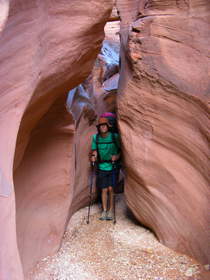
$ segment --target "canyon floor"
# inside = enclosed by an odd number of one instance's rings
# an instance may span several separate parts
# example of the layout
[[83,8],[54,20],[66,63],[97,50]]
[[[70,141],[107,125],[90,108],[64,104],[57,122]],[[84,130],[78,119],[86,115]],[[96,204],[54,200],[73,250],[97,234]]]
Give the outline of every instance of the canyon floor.
[[160,244],[152,232],[138,224],[129,212],[125,205],[123,194],[117,195],[116,203],[117,223],[115,224],[111,221],[100,221],[98,218],[100,214],[100,208],[95,204],[91,209],[90,224],[86,224],[87,207],[82,209],[73,215],[64,237],[61,248],[56,255],[47,257],[42,260],[30,274],[30,279],[37,280],[121,280],[198,280],[203,279],[201,275],[205,270],[205,268],[186,255],[182,255]]

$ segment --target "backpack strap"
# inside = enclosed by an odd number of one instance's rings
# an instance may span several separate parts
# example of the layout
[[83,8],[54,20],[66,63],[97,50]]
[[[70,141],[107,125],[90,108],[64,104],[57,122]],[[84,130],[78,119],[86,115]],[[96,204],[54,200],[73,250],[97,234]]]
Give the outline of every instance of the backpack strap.
[[112,141],[110,142],[101,142],[99,143],[99,133],[96,134],[96,149],[98,158],[98,162],[100,163],[107,162],[113,162],[110,160],[101,160],[101,157],[100,156],[98,144],[111,144],[114,143],[120,153],[121,150],[116,140],[115,134],[112,132],[111,131]]
[[[102,160],[100,156],[98,144],[99,144],[99,133],[97,133],[96,136],[96,152],[97,150],[98,163],[109,162],[111,162],[111,160]],[[114,142],[112,142],[100,142],[100,144],[110,144]]]
[[97,133],[96,136],[96,149],[97,153],[98,161],[101,162],[101,159],[98,146],[99,140],[99,133]]
[[98,159],[98,163],[109,162],[111,162],[111,160],[102,160],[100,156],[98,144],[111,144],[113,143],[113,141],[109,142],[101,142],[99,143],[99,133],[97,133],[96,136],[96,148]]
[[115,134],[113,132],[112,135],[112,143],[114,143],[120,153],[121,149],[118,144],[116,140]]

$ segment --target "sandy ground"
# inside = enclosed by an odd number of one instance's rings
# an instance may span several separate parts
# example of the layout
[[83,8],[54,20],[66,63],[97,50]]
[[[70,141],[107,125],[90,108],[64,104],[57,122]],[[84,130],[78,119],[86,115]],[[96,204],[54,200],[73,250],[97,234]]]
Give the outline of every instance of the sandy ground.
[[154,235],[148,230],[138,224],[131,216],[126,208],[122,195],[118,195],[117,200],[117,222],[115,225],[110,221],[101,221],[98,219],[99,215],[99,207],[95,204],[91,209],[90,225],[86,223],[87,207],[79,211],[72,217],[66,233],[60,250],[56,255],[43,259],[34,269],[31,273],[30,279],[37,280],[138,280],[197,280],[204,279],[200,274],[210,267],[203,267],[187,256],[179,254],[167,248],[158,242]]

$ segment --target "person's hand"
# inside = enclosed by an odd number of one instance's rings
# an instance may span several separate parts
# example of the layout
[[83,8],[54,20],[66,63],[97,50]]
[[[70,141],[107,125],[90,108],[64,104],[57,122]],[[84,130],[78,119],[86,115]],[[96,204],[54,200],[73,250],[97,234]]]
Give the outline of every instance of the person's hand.
[[112,155],[111,159],[112,161],[113,162],[118,160],[119,158],[119,156],[117,155]]
[[90,158],[91,162],[96,162],[96,156],[95,155],[91,155],[91,160]]

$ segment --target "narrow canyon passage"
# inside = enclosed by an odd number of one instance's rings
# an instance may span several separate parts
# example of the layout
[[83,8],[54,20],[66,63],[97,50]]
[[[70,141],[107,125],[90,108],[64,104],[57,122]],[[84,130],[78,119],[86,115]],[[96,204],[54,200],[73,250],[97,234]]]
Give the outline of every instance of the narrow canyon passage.
[[114,225],[112,221],[101,221],[98,219],[100,211],[98,205],[95,204],[91,209],[90,225],[86,224],[87,214],[87,207],[80,210],[74,214],[68,227],[63,240],[61,248],[58,253],[53,256],[44,258],[31,272],[29,280],[41,280],[45,279],[52,280],[151,280],[187,280],[192,279],[197,280],[202,279],[201,274],[204,268],[187,256],[179,254],[159,243],[153,234],[147,229],[141,226],[134,220],[126,207],[123,194],[118,194],[116,203],[117,223]]
[[[209,232],[210,216],[209,160],[210,126],[209,118],[210,74],[209,48],[210,44],[210,0],[77,0],[73,1],[31,0],[0,0],[0,79],[1,83],[0,106],[0,280],[180,280],[210,280],[210,236]],[[121,139],[123,166],[125,170],[124,195],[117,195],[117,224],[99,220],[100,211],[97,204],[91,208],[90,224],[86,225],[87,207],[89,201],[90,169],[90,155],[92,136],[97,133],[98,119],[106,112],[115,114]],[[108,162],[117,154],[112,153]]]

